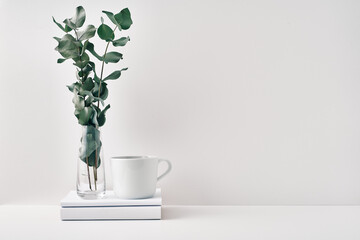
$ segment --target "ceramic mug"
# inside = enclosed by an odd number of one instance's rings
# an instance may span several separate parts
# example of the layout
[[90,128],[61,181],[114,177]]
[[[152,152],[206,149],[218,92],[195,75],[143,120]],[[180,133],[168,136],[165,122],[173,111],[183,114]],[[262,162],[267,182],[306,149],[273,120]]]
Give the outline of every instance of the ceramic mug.
[[[111,164],[113,183],[113,188],[115,193],[117,197],[125,199],[130,199],[147,198],[151,197],[155,194],[156,188],[156,183],[171,171],[172,166],[170,161],[164,159],[160,159],[156,157],[144,156],[124,156],[120,157],[111,157]],[[158,165],[162,162],[166,162],[168,166],[167,170],[162,174],[158,177]]]

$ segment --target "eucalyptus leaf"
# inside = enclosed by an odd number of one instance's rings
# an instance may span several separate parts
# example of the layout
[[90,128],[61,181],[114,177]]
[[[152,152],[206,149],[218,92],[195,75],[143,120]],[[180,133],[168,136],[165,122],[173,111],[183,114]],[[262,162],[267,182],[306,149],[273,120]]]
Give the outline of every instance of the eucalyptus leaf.
[[85,101],[85,106],[90,106],[93,102],[97,102],[98,101],[103,105],[104,105],[104,101],[100,98],[99,97],[95,97],[90,91],[80,91],[80,94],[83,96],[87,96],[87,99]]
[[75,24],[75,23],[72,22],[71,19],[66,19],[62,22],[65,23],[70,29],[75,30],[77,28]]
[[110,104],[108,104],[104,109],[104,111],[103,109],[99,115],[97,120],[100,127],[104,125],[106,121],[106,119],[105,115],[106,111],[110,108]]
[[100,83],[100,79],[94,71],[94,80],[95,82]]
[[107,53],[106,54],[104,60],[105,63],[110,63],[108,62],[115,63],[119,62],[120,59],[122,59],[122,54],[118,52],[109,52]]
[[99,37],[102,39],[106,41],[111,41],[115,38],[113,30],[107,25],[105,24],[101,24],[98,29],[97,32]]
[[86,17],[85,9],[81,6],[78,6],[76,9],[76,11],[75,16],[70,19],[72,23],[74,23],[76,27],[77,28],[78,28],[82,27],[85,21]]
[[125,46],[128,41],[130,41],[130,38],[128,37],[120,37],[122,38],[112,41],[113,46],[117,47],[120,46]]
[[92,69],[94,73],[94,78],[93,78],[95,82],[100,83],[100,80],[96,73],[95,65],[93,61],[92,63],[90,60],[89,65],[91,65]]
[[89,64],[89,63],[82,69],[81,73],[82,71],[82,80],[87,79],[92,70],[92,68]]
[[71,29],[68,25],[65,25],[65,32],[69,32],[72,31],[72,27]]
[[59,42],[57,49],[62,56],[66,59],[72,58],[76,58],[78,56],[79,50],[78,46],[76,43],[76,39],[72,36],[73,35],[67,34],[63,36]]
[[60,42],[61,38],[56,37],[52,37],[59,43]]
[[90,68],[94,71],[94,75],[96,73],[95,64],[95,63],[91,61],[90,60],[88,64],[92,67]]
[[60,23],[59,23],[56,21],[54,17],[52,17],[54,23],[62,30],[67,33],[68,32],[72,30],[70,29],[69,31],[69,28],[66,28],[66,24],[64,28]]
[[64,59],[60,58],[57,60],[57,63],[62,63],[68,59]]
[[75,109],[79,110],[83,110],[85,106],[85,101],[83,97],[79,95],[78,94],[76,90],[74,92],[74,96],[72,100],[73,104],[74,102]]
[[79,118],[80,110],[75,109],[74,114],[75,115],[78,120]]
[[[78,122],[80,125],[88,125],[90,120],[92,116],[93,113],[94,115],[94,111],[93,108],[89,107],[85,107],[80,111],[79,115]],[[85,103],[84,104],[85,106]]]
[[91,121],[92,125],[97,126],[99,126],[97,119],[97,114],[93,114]]
[[95,85],[92,79],[92,77],[91,79],[90,77],[86,79],[83,83],[81,87],[82,90],[87,91],[91,91],[94,87]]
[[115,71],[109,75],[105,78],[104,77],[103,81],[111,80],[115,80],[117,79],[121,76],[121,72],[127,70],[127,68],[123,68],[123,69]]
[[82,56],[78,56],[78,57],[72,59],[75,61],[74,65],[75,65],[81,69],[85,67],[89,62],[90,59],[89,58],[88,54],[84,53]]
[[121,29],[125,30],[129,29],[133,22],[132,21],[130,12],[128,8],[126,8],[122,10],[117,14],[114,17],[119,25],[121,26]]
[[94,35],[95,37],[96,30],[95,26],[91,25],[88,25],[85,29],[84,31],[80,31],[78,32],[79,40],[81,41],[89,39],[93,37]]
[[86,40],[83,45],[82,48],[80,55],[83,55],[86,49],[87,43],[88,45],[88,40]]
[[67,85],[67,89],[68,87],[69,91],[74,92],[74,90],[75,88],[78,92],[80,88],[80,85],[82,85],[78,82],[76,82],[70,85]]
[[95,51],[94,48],[94,44],[89,41],[87,45],[86,44],[86,49],[95,57],[100,61],[104,61],[103,60],[102,56],[98,55]]
[[[79,156],[82,161],[86,161],[87,156],[88,157],[101,148],[102,144],[100,138],[100,131],[95,127],[91,125],[87,126],[86,126],[85,130],[82,135],[81,140],[81,146],[79,150]],[[90,161],[88,160],[89,161],[89,165],[90,165]]]
[[[101,83],[100,97],[102,100],[106,100],[108,96],[108,91],[107,84],[104,82]],[[95,81],[95,86],[93,90],[93,95],[95,96],[99,96],[99,92],[100,84],[96,82]]]
[[111,21],[112,22],[121,29],[121,26],[120,25],[116,20],[113,13],[108,11],[101,11],[107,15],[107,16]]

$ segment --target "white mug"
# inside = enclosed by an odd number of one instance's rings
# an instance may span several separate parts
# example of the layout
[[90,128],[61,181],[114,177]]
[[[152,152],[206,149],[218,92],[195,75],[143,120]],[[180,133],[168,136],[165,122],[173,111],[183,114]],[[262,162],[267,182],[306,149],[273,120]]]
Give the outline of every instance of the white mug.
[[[111,157],[111,164],[113,183],[113,188],[115,193],[117,197],[125,199],[130,199],[147,198],[151,197],[155,194],[157,181],[162,178],[171,171],[172,166],[170,161],[164,159],[160,159],[156,157],[144,156],[124,156],[120,157]],[[158,177],[158,164],[162,162],[167,162],[168,166],[167,170],[162,174]]]

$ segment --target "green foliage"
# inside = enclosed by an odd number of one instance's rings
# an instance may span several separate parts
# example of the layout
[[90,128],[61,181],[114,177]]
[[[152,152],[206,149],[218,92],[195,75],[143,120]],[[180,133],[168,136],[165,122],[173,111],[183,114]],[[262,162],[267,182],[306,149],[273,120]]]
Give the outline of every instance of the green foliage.
[[126,30],[129,29],[133,22],[132,21],[130,12],[128,8],[125,8],[118,13],[114,15],[112,12],[104,11],[102,12],[105,13],[112,23],[114,23],[118,28],[122,30]]
[[79,38],[80,41],[87,40],[93,37],[94,37],[94,36],[96,32],[96,30],[95,26],[92,25],[88,25],[84,31],[80,31],[78,34]]
[[[124,57],[121,53],[113,51],[108,52],[108,47],[111,42],[114,47],[125,46],[130,39],[129,37],[121,37],[115,40],[115,31],[122,31],[130,28],[132,21],[130,11],[126,8],[114,15],[111,11],[102,11],[114,26],[112,27],[104,23],[102,16],[98,29],[93,25],[88,25],[83,28],[86,18],[85,9],[81,6],[77,7],[73,17],[65,19],[62,24],[56,21],[53,16],[52,21],[66,34],[61,37],[54,37],[58,44],[55,50],[58,51],[62,58],[57,59],[57,63],[62,63],[68,60],[72,60],[73,64],[76,68],[76,75],[77,81],[66,87],[73,93],[73,101],[75,109],[74,113],[79,123],[87,128],[85,136],[82,136],[82,146],[80,149],[80,157],[83,162],[89,161],[89,166],[99,166],[101,161],[97,152],[100,152],[101,144],[99,137],[99,128],[105,124],[106,120],[105,114],[110,107],[109,104],[101,110],[100,105],[104,106],[104,101],[107,99],[109,91],[105,81],[110,80],[116,80],[121,76],[121,72],[127,70],[127,68],[115,71],[103,79],[104,67],[104,63],[117,63]],[[105,41],[103,46],[105,50],[103,55],[98,54],[95,50],[95,45],[89,40],[97,34],[100,39]],[[96,67],[93,57],[100,62],[101,68],[100,75],[97,74]]]
[[112,62],[110,63],[115,63],[119,62],[120,59],[122,59],[122,54],[118,52],[110,52],[106,54],[104,58],[104,62],[107,63]]
[[114,15],[115,19],[118,24],[120,24],[121,28],[121,29],[125,30],[129,29],[133,22],[132,21],[130,12],[128,8],[124,8],[126,9],[121,10],[118,14]]
[[97,167],[99,167],[101,163],[101,160],[98,153],[99,153],[102,145],[100,138],[100,131],[94,127],[92,126],[86,126],[82,136],[81,139],[81,146],[79,150],[79,156],[82,161],[86,163],[88,162],[90,167],[91,166],[95,166],[97,160]]
[[123,68],[122,70],[115,71],[109,75],[105,78],[104,77],[103,81],[110,80],[114,80],[118,79],[121,75],[121,72],[127,70],[127,68]]
[[78,50],[78,46],[79,42],[77,42],[75,38],[71,35],[69,34],[67,34],[63,36],[58,43],[58,45],[56,48],[57,51],[66,59],[72,58],[76,58],[77,57],[79,53]]
[[101,24],[98,29],[97,32],[99,37],[104,40],[109,41],[113,40],[115,35],[114,34],[113,30],[107,25],[105,24]]
[[111,43],[113,43],[113,46],[117,47],[118,46],[125,46],[128,41],[130,41],[130,38],[128,37],[122,37],[122,38],[115,40]]

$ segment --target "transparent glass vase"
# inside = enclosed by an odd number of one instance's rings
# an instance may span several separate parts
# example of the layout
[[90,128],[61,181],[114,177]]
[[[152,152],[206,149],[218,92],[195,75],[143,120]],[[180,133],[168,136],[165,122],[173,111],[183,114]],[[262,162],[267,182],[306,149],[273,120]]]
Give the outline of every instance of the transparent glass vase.
[[77,162],[77,194],[81,197],[87,199],[95,199],[104,197],[106,187],[105,180],[105,173],[103,152],[103,148],[100,135],[100,130],[92,126],[83,126],[82,129],[81,145],[79,150],[79,154]]

